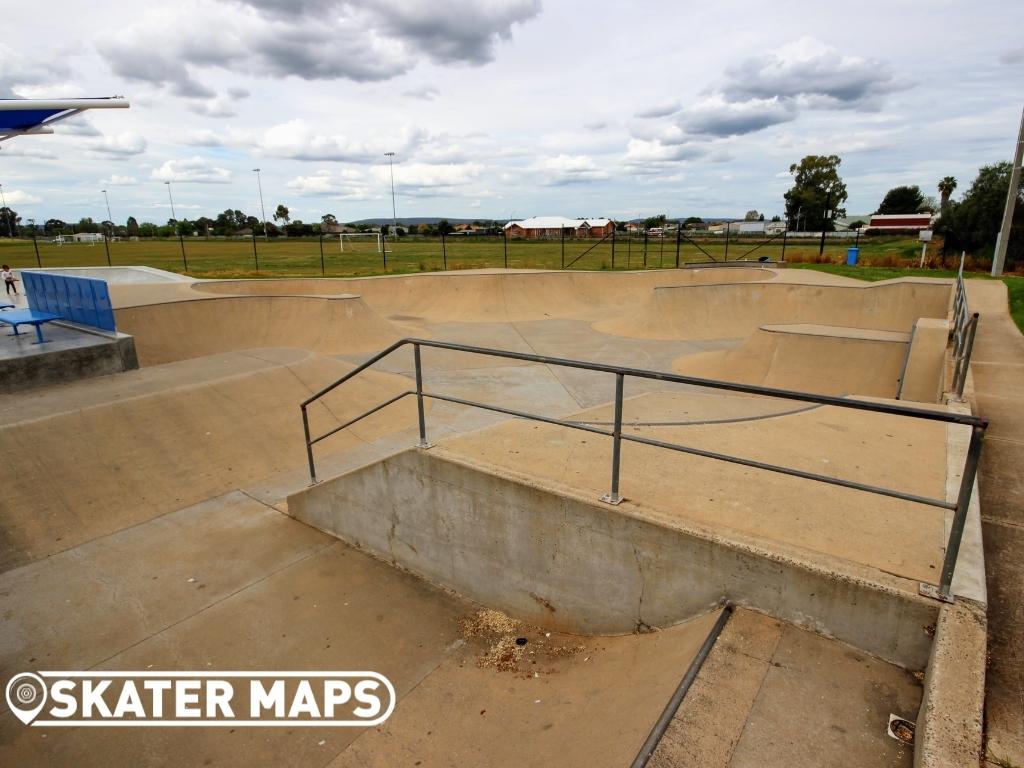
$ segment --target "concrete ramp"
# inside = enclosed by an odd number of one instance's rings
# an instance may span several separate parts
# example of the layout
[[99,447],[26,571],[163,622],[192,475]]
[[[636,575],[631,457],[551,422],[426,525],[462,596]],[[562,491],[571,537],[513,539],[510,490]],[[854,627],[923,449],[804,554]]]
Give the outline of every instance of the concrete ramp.
[[746,337],[765,324],[809,323],[901,332],[909,332],[920,317],[947,318],[952,292],[949,283],[901,279],[862,286],[818,285],[772,282],[684,286],[655,288],[650,298],[634,312],[596,323],[595,329],[604,333],[639,338],[696,340]]
[[195,284],[195,291],[223,295],[278,296],[357,295],[382,315],[438,322],[514,322],[577,317],[596,319],[606,315],[610,309],[632,307],[658,285],[694,285],[723,282],[731,284],[772,279],[777,274],[770,269],[750,268],[669,270],[645,273],[621,274],[593,272],[486,272],[429,274],[348,280],[262,280],[205,282]]
[[267,347],[297,347],[328,355],[360,353],[379,350],[407,334],[369,308],[359,297],[346,295],[331,297],[287,296],[258,296],[224,297],[127,307],[116,310],[117,324],[126,332],[134,336],[140,365],[146,366],[234,350]]
[[[104,377],[29,394],[8,396],[0,413],[0,453],[6,462],[3,498],[0,511],[0,572],[246,485],[305,465],[303,431],[296,403],[352,368],[349,364],[293,349],[269,349],[215,356]],[[370,372],[352,382],[343,397],[334,393],[310,412],[313,430],[322,431],[356,415],[367,401],[388,397],[409,388],[409,381],[397,375]],[[407,399],[338,435],[319,449],[322,454],[345,451],[374,438],[415,425],[415,403]]]
[[725,351],[715,351],[680,357],[673,366],[676,372],[686,375],[829,395],[865,395],[886,398],[896,398],[910,337],[908,333],[806,324],[766,325],[758,329],[739,346]]

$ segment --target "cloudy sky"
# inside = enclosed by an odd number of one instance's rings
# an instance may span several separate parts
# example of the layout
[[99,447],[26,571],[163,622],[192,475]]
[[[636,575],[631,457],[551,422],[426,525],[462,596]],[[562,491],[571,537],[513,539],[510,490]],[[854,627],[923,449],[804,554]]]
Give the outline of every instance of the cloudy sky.
[[517,217],[544,215],[632,217],[641,214],[742,216],[747,209],[781,214],[790,164],[811,153],[841,155],[851,213],[871,212],[891,185],[919,184],[931,195],[939,178],[953,174],[964,191],[980,165],[1011,158],[1024,96],[1024,5],[1018,0],[871,0],[853,5],[822,2],[639,2],[611,5],[571,0],[188,0],[172,3],[143,0],[49,1],[43,26],[35,3],[20,3],[5,9],[5,28],[38,32],[5,36],[0,45],[0,96],[38,98],[125,95],[133,106],[69,120],[59,135],[19,138],[1,144],[0,179],[8,203],[25,218],[106,219],[101,189],[108,191],[114,219],[166,220],[170,214],[164,181],[171,181],[178,217],[213,215],[229,206],[260,216],[254,167],[260,167],[268,212],[280,202],[305,222],[333,212],[341,221],[391,214],[386,151],[394,151],[398,216]]

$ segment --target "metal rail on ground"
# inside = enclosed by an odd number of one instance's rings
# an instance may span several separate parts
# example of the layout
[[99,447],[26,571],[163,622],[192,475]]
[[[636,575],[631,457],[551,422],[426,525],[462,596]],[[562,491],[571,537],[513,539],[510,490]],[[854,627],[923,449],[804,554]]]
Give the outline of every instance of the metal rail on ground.
[[951,390],[962,400],[980,313],[969,311],[963,276],[964,262],[964,255],[962,255],[955,286],[953,313],[953,377]]
[[[606,436],[612,439],[610,491],[600,501],[615,505],[624,500],[619,492],[621,444],[626,441],[721,461],[953,511],[953,521],[938,585],[922,585],[922,592],[947,601],[952,600],[951,585],[964,528],[987,421],[974,416],[888,403],[851,399],[591,362],[408,337],[398,341],[301,403],[301,409],[311,483],[317,483],[313,446],[407,396],[416,395],[418,409],[419,447],[428,448],[424,402],[428,398]],[[864,483],[630,434],[622,433],[622,408],[625,377],[697,386],[720,390],[971,427],[971,437],[956,503]],[[421,351],[424,347],[611,374],[615,375],[614,427],[608,430],[576,421],[555,418],[423,390]],[[407,346],[413,346],[416,388],[401,393],[315,438],[310,433],[308,409],[310,405],[397,350]]]

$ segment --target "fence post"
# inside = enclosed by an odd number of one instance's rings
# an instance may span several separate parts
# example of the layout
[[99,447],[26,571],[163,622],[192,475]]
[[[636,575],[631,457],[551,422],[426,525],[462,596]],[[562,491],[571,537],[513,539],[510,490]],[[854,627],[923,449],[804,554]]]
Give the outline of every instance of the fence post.
[[321,231],[319,234],[319,247],[321,264],[322,276],[325,276],[325,263],[323,245],[323,235]]
[[616,229],[613,221],[612,227],[611,254],[611,268],[614,272],[615,266],[615,257],[616,235]]
[[679,269],[680,263],[680,256],[681,234],[681,224],[677,222],[675,250],[675,268]]
[[784,229],[783,233],[782,250],[780,261],[783,262],[785,261],[785,254],[787,241],[788,227],[788,221],[787,223],[787,229]]
[[418,414],[419,438],[418,447],[425,449],[431,447],[426,437],[424,404],[420,344],[414,344],[414,356],[417,400]]
[[252,240],[254,257],[256,272],[259,273],[259,268],[257,247],[255,229],[252,232]]
[[104,232],[104,241],[107,263],[108,261],[108,267],[112,266],[108,242],[109,238],[106,232]]
[[612,505],[619,505],[623,500],[619,492],[620,459],[621,454],[622,409],[623,397],[624,377],[623,373],[616,373],[616,380],[612,459],[611,484],[610,492],[602,496],[599,500]]
[[565,238],[565,226],[560,227],[561,239],[561,269],[565,269],[565,256],[564,252]]
[[36,237],[35,225],[33,223],[32,228],[32,236],[33,244],[37,261],[37,266],[41,269],[41,259]]
[[443,267],[444,271],[447,271],[446,246],[446,235],[442,230],[441,235],[442,252],[443,260]]
[[922,591],[950,603],[953,599],[951,587],[966,520],[987,422],[981,425],[973,427],[956,506],[941,572],[937,594],[932,594],[932,590],[925,588],[931,585],[922,585]]
[[300,405],[302,415],[305,438],[308,464],[310,475],[311,485],[317,484],[317,481],[311,440],[308,417],[306,405]]
[[644,229],[643,248],[643,266],[645,270],[647,268],[648,244],[648,233],[647,229]]
[[724,262],[728,261],[729,244],[730,228],[730,223],[727,222],[725,226],[725,234],[726,238],[725,245],[725,249]]
[[508,243],[507,232],[504,228],[502,229],[503,239],[504,268],[508,270]]
[[383,264],[383,271],[387,271],[387,236],[382,232],[380,235],[380,245]]

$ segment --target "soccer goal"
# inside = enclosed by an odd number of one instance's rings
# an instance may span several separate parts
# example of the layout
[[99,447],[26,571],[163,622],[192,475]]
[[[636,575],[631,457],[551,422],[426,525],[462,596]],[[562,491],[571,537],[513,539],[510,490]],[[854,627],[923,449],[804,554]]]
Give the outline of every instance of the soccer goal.
[[375,233],[343,233],[339,234],[340,252],[345,253],[376,253],[381,254],[390,253],[386,241],[380,232]]

